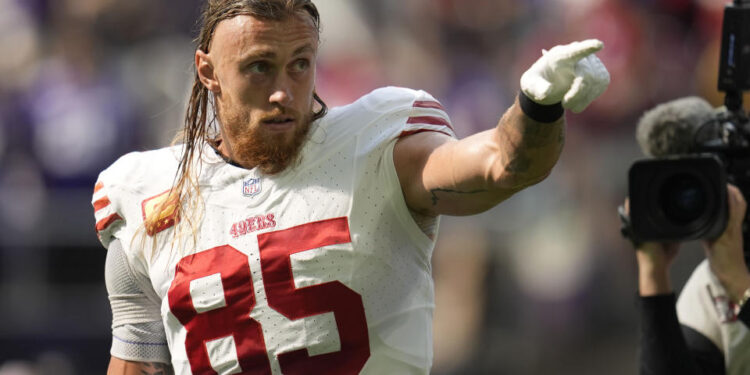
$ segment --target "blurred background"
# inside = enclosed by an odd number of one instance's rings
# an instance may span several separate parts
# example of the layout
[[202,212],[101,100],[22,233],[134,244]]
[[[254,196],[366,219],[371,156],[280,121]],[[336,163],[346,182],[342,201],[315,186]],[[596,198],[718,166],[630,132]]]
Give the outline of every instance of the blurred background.
[[[395,85],[427,90],[446,106],[460,137],[493,127],[517,94],[520,74],[539,57],[543,48],[593,37],[603,40],[606,48],[598,54],[610,71],[613,81],[607,92],[581,115],[568,114],[567,143],[560,161],[549,178],[481,216],[444,219],[434,259],[436,290],[434,374],[636,374],[638,326],[634,252],[620,236],[616,208],[627,194],[626,170],[641,154],[634,139],[635,126],[644,109],[681,96],[702,95],[718,107],[724,96],[715,90],[723,0],[317,0],[323,20],[323,37],[318,66],[318,92],[330,106],[345,104],[381,85]],[[96,239],[90,198],[97,173],[126,152],[166,146],[180,127],[192,78],[193,44],[201,0],[0,0],[0,213],[0,375],[104,374],[109,358],[111,315],[102,278],[105,252]],[[694,243],[681,251],[673,272],[674,285],[679,289],[703,254]]]

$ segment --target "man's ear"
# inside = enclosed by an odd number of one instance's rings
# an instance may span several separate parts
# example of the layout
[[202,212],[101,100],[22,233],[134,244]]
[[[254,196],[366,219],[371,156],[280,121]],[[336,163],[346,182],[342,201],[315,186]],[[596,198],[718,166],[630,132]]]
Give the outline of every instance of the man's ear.
[[200,50],[196,50],[195,57],[196,70],[199,78],[202,83],[207,89],[215,94],[220,93],[220,85],[215,73],[214,64],[210,55],[199,49]]

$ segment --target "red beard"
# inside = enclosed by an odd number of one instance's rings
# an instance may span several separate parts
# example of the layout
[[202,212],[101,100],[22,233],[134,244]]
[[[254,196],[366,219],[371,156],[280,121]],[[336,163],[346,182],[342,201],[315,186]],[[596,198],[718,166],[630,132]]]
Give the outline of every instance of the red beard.
[[285,133],[269,133],[260,128],[262,124],[249,132],[240,132],[235,129],[227,129],[230,137],[233,141],[232,150],[237,163],[243,166],[256,167],[265,174],[270,175],[278,174],[299,161],[301,150],[311,126],[311,116],[306,116],[301,119],[301,125],[295,128],[291,138]]

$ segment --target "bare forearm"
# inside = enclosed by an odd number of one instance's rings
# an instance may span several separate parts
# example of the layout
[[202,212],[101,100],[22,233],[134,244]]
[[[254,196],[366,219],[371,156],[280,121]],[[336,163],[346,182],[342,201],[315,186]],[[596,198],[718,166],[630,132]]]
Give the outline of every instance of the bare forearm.
[[554,122],[544,123],[533,121],[524,114],[517,102],[504,114],[496,128],[478,133],[457,142],[437,134],[424,133],[413,135],[399,140],[394,149],[394,160],[408,205],[412,210],[427,215],[445,214],[450,215],[469,215],[482,212],[493,207],[522,189],[543,180],[551,171],[558,159],[563,146],[565,120],[561,118]]
[[136,362],[124,360],[115,357],[111,357],[110,363],[108,368],[107,375],[175,375],[172,366],[167,364],[155,362]]
[[537,122],[525,115],[520,107],[518,99],[503,116],[496,128],[495,135],[499,155],[492,167],[491,175],[493,184],[502,189],[511,189],[518,190],[539,182],[547,177],[558,160],[563,148],[565,136],[565,121],[564,116],[554,122],[548,123]]
[[412,210],[428,215],[466,215],[479,213],[493,207],[522,189],[541,181],[550,174],[562,151],[565,137],[564,108],[580,113],[597,97],[603,93],[611,80],[606,68],[593,54],[603,48],[603,43],[596,39],[554,47],[542,56],[521,78],[521,94],[501,119],[497,127],[456,142],[436,139],[429,143],[435,137],[414,135],[398,141],[394,150],[394,160],[407,204]]

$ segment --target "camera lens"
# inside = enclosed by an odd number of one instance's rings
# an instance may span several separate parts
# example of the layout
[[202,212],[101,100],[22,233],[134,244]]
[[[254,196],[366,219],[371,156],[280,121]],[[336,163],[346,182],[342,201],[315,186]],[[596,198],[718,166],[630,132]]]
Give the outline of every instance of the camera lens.
[[704,188],[699,179],[692,175],[688,174],[678,174],[668,177],[659,190],[659,201],[663,212],[667,219],[677,224],[687,224],[701,217],[704,213],[707,207],[707,193]]

